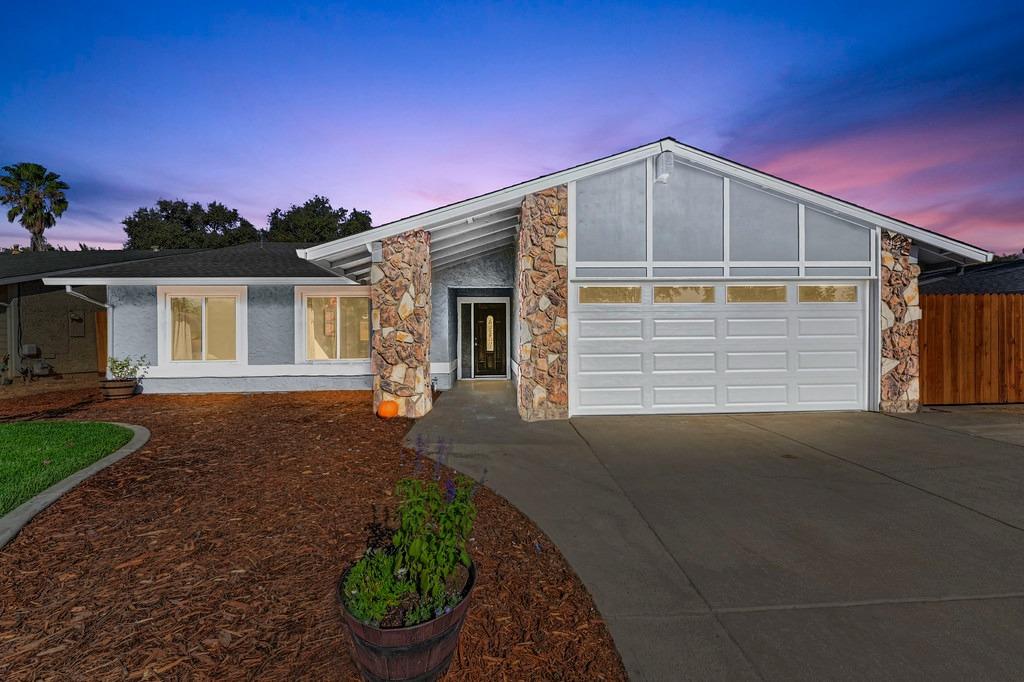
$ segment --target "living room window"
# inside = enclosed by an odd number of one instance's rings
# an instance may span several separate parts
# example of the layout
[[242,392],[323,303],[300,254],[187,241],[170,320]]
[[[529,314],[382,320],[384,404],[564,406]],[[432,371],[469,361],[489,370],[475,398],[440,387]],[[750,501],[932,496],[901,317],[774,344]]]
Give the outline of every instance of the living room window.
[[370,332],[370,299],[361,292],[323,292],[310,292],[303,296],[305,360],[310,362],[340,360],[366,360],[369,356]]
[[238,361],[238,295],[205,295],[197,294],[181,295],[169,294],[167,298],[169,309],[169,322],[167,330],[169,334],[170,360],[174,362],[216,361]]

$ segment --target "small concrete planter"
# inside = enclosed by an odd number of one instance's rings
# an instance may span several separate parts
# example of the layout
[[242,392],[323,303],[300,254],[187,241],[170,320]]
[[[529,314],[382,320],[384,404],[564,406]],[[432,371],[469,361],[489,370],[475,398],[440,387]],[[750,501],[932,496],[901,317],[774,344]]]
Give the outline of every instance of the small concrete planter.
[[380,628],[358,621],[345,606],[343,589],[345,576],[339,582],[338,593],[342,614],[354,645],[354,657],[363,679],[369,682],[394,682],[403,681],[432,682],[441,678],[449,668],[467,612],[475,582],[475,564],[469,564],[469,575],[461,601],[449,612],[429,621],[412,626],[397,628]]
[[58,500],[63,495],[85,480],[144,446],[151,436],[149,430],[142,426],[113,422],[109,422],[133,431],[133,436],[129,442],[114,452],[71,474],[0,517],[0,550],[13,539],[36,515]]
[[100,379],[100,385],[101,393],[105,399],[123,399],[132,397],[137,392],[139,381],[136,377],[129,379]]

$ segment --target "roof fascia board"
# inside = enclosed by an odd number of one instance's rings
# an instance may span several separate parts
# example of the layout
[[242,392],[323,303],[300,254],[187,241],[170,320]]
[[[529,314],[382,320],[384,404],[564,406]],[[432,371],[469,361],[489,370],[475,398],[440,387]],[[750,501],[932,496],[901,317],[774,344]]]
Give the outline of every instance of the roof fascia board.
[[819,206],[854,218],[860,221],[908,236],[918,241],[938,246],[950,252],[983,262],[991,261],[993,254],[980,248],[970,246],[943,236],[824,194],[766,174],[725,159],[675,141],[667,141],[664,145],[674,153],[690,161],[729,175],[744,182],[776,191],[806,203]]
[[325,277],[163,277],[111,278],[67,277],[45,278],[42,283],[50,286],[79,285],[146,285],[169,286],[192,285],[200,286],[211,285],[248,285],[271,284],[294,285],[329,285],[342,286],[357,285],[358,283],[346,277],[336,275]]
[[550,187],[567,183],[589,175],[607,171],[657,154],[664,149],[664,142],[659,141],[562,171],[556,172],[503,189],[377,227],[362,233],[305,249],[296,249],[297,256],[309,260],[331,258],[344,251],[366,243],[397,235],[427,224],[451,220],[463,214],[485,211],[498,205],[517,201],[530,194]]

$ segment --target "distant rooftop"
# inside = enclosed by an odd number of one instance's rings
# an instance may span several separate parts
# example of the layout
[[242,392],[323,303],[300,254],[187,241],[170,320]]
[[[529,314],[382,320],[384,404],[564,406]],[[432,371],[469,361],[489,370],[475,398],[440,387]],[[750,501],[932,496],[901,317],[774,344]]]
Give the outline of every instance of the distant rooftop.
[[1001,261],[954,268],[945,268],[922,273],[919,282],[921,292],[927,294],[986,293],[1024,293],[1024,260]]
[[60,279],[70,279],[207,278],[333,278],[345,279],[338,275],[297,256],[296,250],[309,247],[310,243],[278,242],[253,242],[214,249],[206,249],[141,260],[132,260],[80,270],[67,275],[61,275]]
[[101,250],[79,251],[24,251],[0,254],[0,284],[9,284],[40,279],[44,276],[63,274],[85,268],[192,253],[195,249],[168,249],[166,250]]

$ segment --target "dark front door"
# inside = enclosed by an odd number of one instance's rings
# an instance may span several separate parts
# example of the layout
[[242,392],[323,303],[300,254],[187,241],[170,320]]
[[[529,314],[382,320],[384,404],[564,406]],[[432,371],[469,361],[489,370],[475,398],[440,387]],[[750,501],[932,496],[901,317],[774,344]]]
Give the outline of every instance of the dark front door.
[[499,376],[503,378],[506,374],[506,303],[475,303],[473,312],[474,326],[473,352],[474,362],[473,377]]

